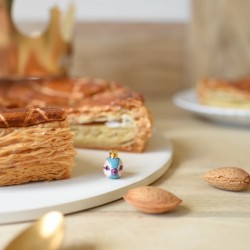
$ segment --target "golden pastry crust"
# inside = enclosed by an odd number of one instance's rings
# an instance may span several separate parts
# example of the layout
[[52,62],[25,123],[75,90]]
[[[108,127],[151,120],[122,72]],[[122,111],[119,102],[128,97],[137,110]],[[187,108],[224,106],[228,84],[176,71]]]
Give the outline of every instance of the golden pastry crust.
[[58,108],[36,108],[31,107],[27,108],[17,108],[7,109],[5,108],[0,110],[0,186],[13,185],[34,181],[70,178],[71,173],[71,169],[73,165],[73,158],[75,154],[75,150],[72,144],[73,138],[68,121],[66,119],[66,112]]
[[204,79],[199,82],[197,86],[197,92],[198,100],[201,104],[213,106],[218,106],[232,108],[239,108],[250,109],[250,78],[244,78],[246,79],[241,79],[233,81],[226,80],[220,79]]
[[47,122],[65,120],[66,118],[66,113],[64,110],[57,108],[36,108],[31,107],[27,108],[22,108],[4,109],[0,109],[0,128],[17,127],[25,127]]
[[100,143],[99,145],[93,144],[87,144],[83,141],[76,144],[77,147],[103,149],[109,149],[115,146],[119,150],[138,152],[143,152],[147,141],[151,134],[151,119],[148,110],[146,109],[142,95],[114,82],[97,79],[79,78],[59,78],[55,79],[48,79],[16,81],[4,81],[0,86],[0,103],[6,107],[24,106],[45,107],[59,107],[65,109],[67,113],[69,122],[73,125],[89,126],[92,124],[116,122],[117,123],[121,122],[123,127],[127,116],[132,120],[133,125],[130,124],[131,130],[135,131],[135,135],[133,139],[128,142],[122,142],[116,145],[104,146]]
[[51,107],[56,106],[62,108],[66,108],[70,110],[85,109],[94,106],[102,107],[106,109],[119,106],[119,107],[130,108],[143,104],[143,97],[139,94],[123,86],[113,82],[99,79],[77,78],[49,78],[47,79],[30,79],[15,81],[0,81],[0,103],[7,107],[39,106],[40,107],[44,106]]
[[66,120],[61,121],[55,121],[42,123],[26,127],[16,127],[0,128],[0,186],[21,184],[27,182],[69,178],[71,176],[71,172],[74,162],[74,156],[76,152],[73,146],[73,139],[69,124]]

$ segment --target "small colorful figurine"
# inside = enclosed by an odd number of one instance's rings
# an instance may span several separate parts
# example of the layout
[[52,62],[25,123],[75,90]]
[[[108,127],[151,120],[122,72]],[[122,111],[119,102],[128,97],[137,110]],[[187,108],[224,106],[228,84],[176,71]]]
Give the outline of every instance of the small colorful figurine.
[[123,165],[121,160],[118,156],[118,154],[116,150],[110,150],[109,152],[109,156],[106,160],[104,164],[103,170],[105,175],[109,178],[112,179],[117,179],[121,177],[123,173]]

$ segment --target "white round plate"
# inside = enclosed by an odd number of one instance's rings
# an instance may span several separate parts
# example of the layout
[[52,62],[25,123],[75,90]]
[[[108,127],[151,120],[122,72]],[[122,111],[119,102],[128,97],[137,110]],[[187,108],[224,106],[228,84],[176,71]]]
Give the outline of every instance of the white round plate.
[[250,110],[240,109],[235,109],[219,107],[215,107],[203,105],[199,104],[197,100],[196,93],[194,89],[189,89],[180,92],[176,94],[173,98],[173,103],[174,101],[175,105],[179,107],[196,115],[215,121],[225,123],[229,123],[233,125],[250,125]]
[[141,185],[148,185],[158,179],[169,167],[172,159],[173,151],[171,144],[162,134],[155,133],[150,140],[147,148],[144,153],[130,153],[120,152],[119,156],[123,162],[124,168],[124,173],[121,179],[110,179],[106,177],[103,172],[103,165],[108,155],[108,151],[96,150],[78,150],[78,154],[76,157],[76,165],[73,169],[73,173],[70,179],[46,182],[37,182],[13,186],[0,187],[0,199],[1,203],[0,210],[0,223],[7,223],[31,220],[39,218],[43,214],[52,210],[56,210],[65,214],[83,210],[98,206],[121,198],[128,189]]

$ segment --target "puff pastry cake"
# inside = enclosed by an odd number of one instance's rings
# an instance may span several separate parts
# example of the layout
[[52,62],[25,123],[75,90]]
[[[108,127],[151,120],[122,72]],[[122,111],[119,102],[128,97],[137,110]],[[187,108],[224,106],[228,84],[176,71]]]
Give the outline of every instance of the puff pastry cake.
[[218,79],[204,79],[199,82],[197,86],[197,94],[199,103],[206,105],[212,106],[216,106],[232,108],[236,108],[249,109],[250,107],[250,78],[244,78],[246,79],[241,79],[233,81]]
[[46,107],[60,107],[67,111],[68,120],[74,133],[74,142],[76,147],[100,149],[108,149],[115,148],[118,150],[134,152],[142,152],[151,134],[152,125],[150,115],[144,104],[143,96],[119,84],[109,81],[95,79],[79,78],[61,78],[59,79],[36,80],[12,81],[3,81],[0,85],[0,105],[7,107],[21,107],[25,106]]
[[72,139],[72,133],[69,124],[67,120],[65,111],[57,108],[15,108],[11,109],[0,109],[0,186],[19,184],[34,181],[58,179],[62,179],[69,178],[71,174],[71,169],[73,165],[73,159],[76,152],[73,146]]

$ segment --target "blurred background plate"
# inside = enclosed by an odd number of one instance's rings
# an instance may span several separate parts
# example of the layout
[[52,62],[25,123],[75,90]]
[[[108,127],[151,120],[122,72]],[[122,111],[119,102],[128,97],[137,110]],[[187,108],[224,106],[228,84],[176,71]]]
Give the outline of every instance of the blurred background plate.
[[224,123],[228,123],[234,125],[240,125],[249,126],[250,124],[250,110],[242,109],[234,109],[219,107],[215,107],[203,105],[199,104],[196,95],[195,89],[189,89],[176,93],[178,94],[174,95],[173,100],[174,104],[180,108],[190,112],[201,117],[214,121]]

